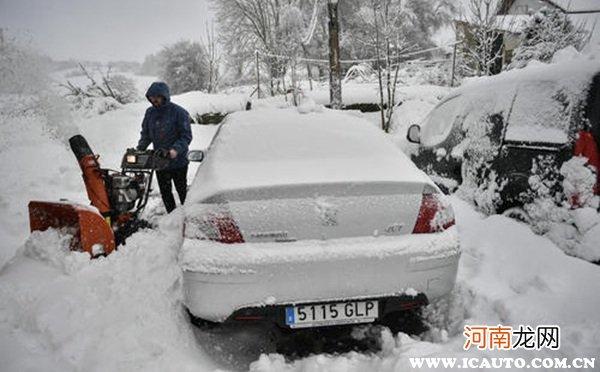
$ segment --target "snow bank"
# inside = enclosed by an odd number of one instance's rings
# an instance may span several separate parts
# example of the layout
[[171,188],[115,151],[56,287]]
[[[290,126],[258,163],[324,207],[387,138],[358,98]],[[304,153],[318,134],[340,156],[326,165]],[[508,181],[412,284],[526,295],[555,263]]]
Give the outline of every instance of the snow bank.
[[54,106],[54,112],[44,110],[39,99],[34,97],[12,96],[3,96],[0,101],[0,160],[2,176],[0,180],[0,267],[14,254],[15,250],[23,241],[29,232],[27,204],[31,200],[39,200],[65,198],[73,200],[80,200],[86,196],[81,180],[79,168],[65,139],[77,130],[69,116],[55,109],[61,106]]
[[211,113],[227,113],[240,111],[244,111],[248,100],[247,95],[243,94],[228,95],[222,94],[210,94],[194,91],[175,96],[172,99],[173,102],[182,106],[194,117],[198,114]]
[[[380,103],[379,92],[379,88],[378,84],[371,83],[361,84],[347,83],[342,86],[342,102],[346,105],[361,103]],[[318,89],[307,94],[315,101],[320,104],[327,105],[330,103],[329,89]]]
[[3,370],[25,370],[28,366],[33,370],[64,371],[84,369],[94,371],[162,371],[167,370],[196,371],[200,368],[212,369],[196,343],[181,304],[181,273],[175,261],[180,242],[182,213],[177,213],[162,219],[159,230],[142,232],[131,237],[125,247],[105,258],[90,260],[87,254],[68,251],[69,237],[57,234],[54,230],[41,233],[34,233],[11,261],[0,273],[3,283],[0,287],[0,331],[13,337],[36,359],[44,360],[44,365],[31,365],[30,355],[2,353]]

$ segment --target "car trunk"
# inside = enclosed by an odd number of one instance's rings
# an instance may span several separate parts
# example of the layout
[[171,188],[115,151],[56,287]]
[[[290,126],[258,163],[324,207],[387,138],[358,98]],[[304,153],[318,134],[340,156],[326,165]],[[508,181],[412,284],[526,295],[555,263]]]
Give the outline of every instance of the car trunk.
[[279,185],[266,188],[233,190],[213,196],[188,213],[189,220],[193,221],[195,216],[205,216],[214,213],[220,221],[217,225],[229,224],[227,229],[237,228],[245,242],[282,242],[309,239],[328,239],[365,236],[385,236],[400,235],[412,233],[419,213],[425,184],[414,182],[366,182],[364,183],[348,183],[297,185]]

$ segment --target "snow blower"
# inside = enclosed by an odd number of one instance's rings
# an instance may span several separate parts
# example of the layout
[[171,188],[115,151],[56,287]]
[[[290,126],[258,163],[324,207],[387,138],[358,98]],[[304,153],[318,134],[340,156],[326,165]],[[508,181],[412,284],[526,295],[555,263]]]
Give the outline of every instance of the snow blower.
[[72,250],[88,252],[93,258],[111,253],[115,248],[124,243],[125,239],[139,229],[151,225],[146,221],[141,219],[140,215],[148,201],[154,171],[162,169],[168,164],[167,152],[151,150],[142,151],[128,148],[123,158],[120,172],[101,168],[98,160],[100,155],[95,155],[83,136],[77,135],[69,139],[70,146],[79,163],[91,206],[64,202],[31,201],[29,205],[30,231],[43,231],[49,228],[61,229],[73,235],[70,246]]

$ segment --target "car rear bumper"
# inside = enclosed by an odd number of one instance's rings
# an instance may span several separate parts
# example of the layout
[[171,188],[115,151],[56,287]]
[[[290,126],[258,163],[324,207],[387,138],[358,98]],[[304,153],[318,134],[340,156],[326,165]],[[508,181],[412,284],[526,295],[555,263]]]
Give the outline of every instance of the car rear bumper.
[[184,303],[194,317],[214,322],[223,322],[242,310],[252,308],[276,308],[282,305],[398,297],[409,295],[423,294],[430,300],[447,294],[454,288],[460,252],[455,226],[441,233],[407,235],[403,236],[286,243],[238,244],[230,245],[208,241],[185,240],[179,259],[183,270]]

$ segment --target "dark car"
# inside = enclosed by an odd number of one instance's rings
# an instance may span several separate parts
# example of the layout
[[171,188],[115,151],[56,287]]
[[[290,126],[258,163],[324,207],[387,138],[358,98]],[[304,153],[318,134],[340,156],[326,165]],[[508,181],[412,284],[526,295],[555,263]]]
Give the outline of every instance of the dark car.
[[[475,79],[452,92],[433,109],[420,126],[412,125],[407,132],[408,141],[421,144],[411,159],[432,178],[443,190],[451,192],[462,185],[475,192],[484,192],[495,196],[491,212],[501,212],[513,207],[520,207],[536,198],[542,192],[554,198],[558,203],[568,199],[574,207],[578,205],[578,195],[568,195],[562,186],[564,177],[561,167],[576,156],[588,157],[586,167],[594,173],[600,166],[600,64],[589,61],[533,66],[520,70],[506,72],[493,77]],[[597,177],[593,192],[598,193]]]

